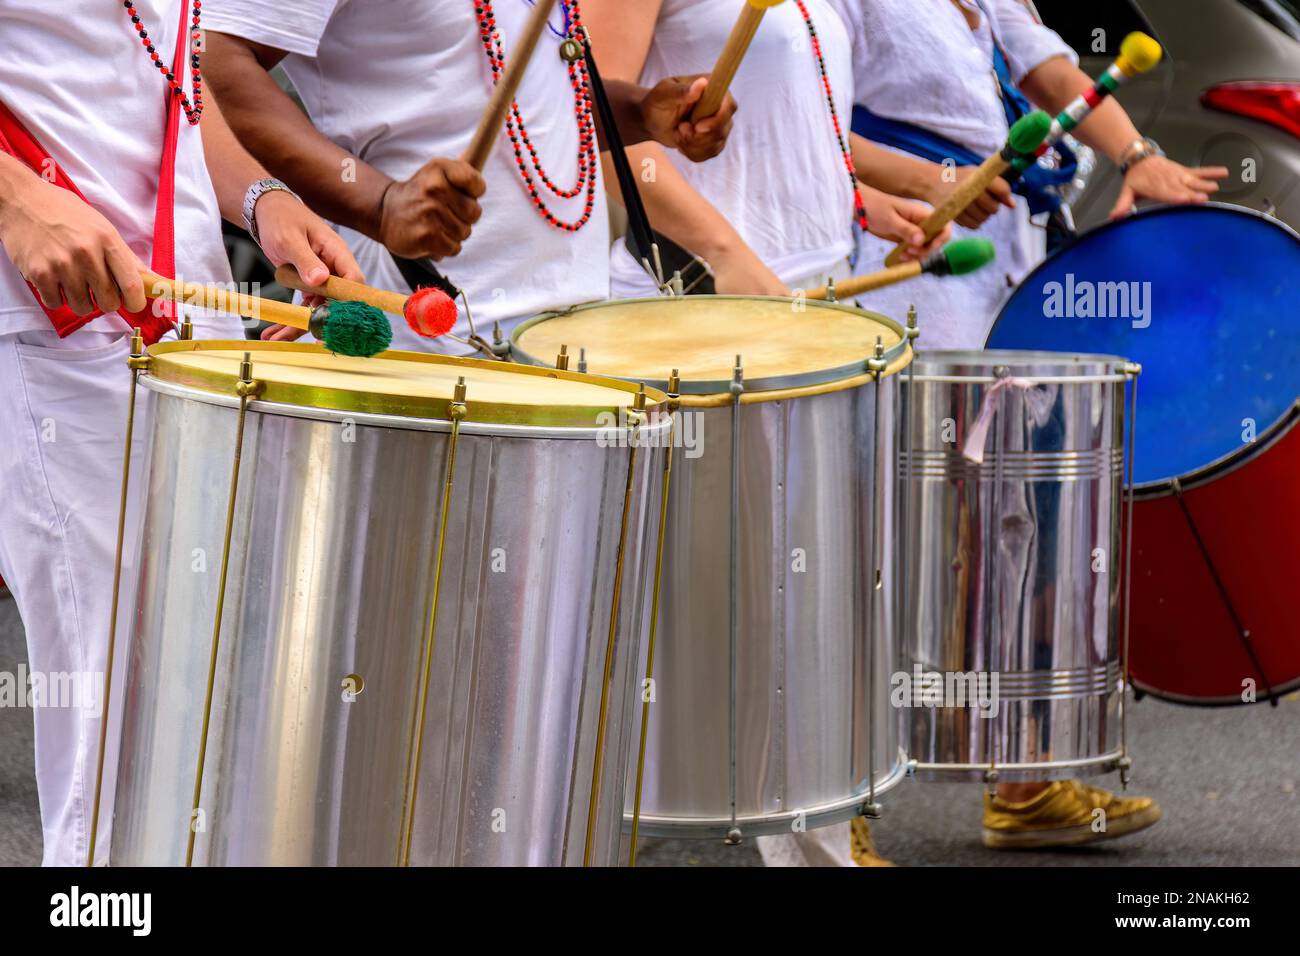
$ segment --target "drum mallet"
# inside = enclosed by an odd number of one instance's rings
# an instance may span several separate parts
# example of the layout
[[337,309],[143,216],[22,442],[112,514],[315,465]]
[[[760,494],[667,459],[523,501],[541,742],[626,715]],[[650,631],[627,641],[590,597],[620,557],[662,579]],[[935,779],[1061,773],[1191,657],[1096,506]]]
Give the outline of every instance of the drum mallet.
[[1092,111],[1129,79],[1154,69],[1162,59],[1162,48],[1157,41],[1145,33],[1135,32],[1128,35],[1121,44],[1119,56],[1098,78],[1092,87],[1071,101],[1057,116],[1043,142],[1033,155],[1017,157],[1004,177],[1010,183],[1014,184],[1037,159],[1090,116]]
[[724,101],[735,75],[755,36],[768,9],[780,4],[784,0],[745,0],[745,4],[709,78],[704,92],[692,111],[691,122],[698,122],[717,113]]
[[[954,220],[1021,156],[1032,155],[1043,141],[1052,126],[1052,119],[1043,111],[1034,111],[1022,117],[1011,127],[1007,142],[1003,149],[988,158],[941,203],[935,207],[921,225],[927,243],[940,233],[946,225]],[[886,257],[885,266],[895,266],[902,262],[905,248],[901,243]]]
[[369,357],[387,349],[392,339],[391,324],[381,310],[361,301],[339,301],[320,305],[313,309],[236,292],[217,286],[171,280],[143,270],[141,274],[147,296],[169,300],[192,306],[293,327],[311,332],[329,351],[350,356]]
[[817,288],[804,293],[805,298],[810,299],[849,298],[925,274],[939,277],[964,275],[975,271],[991,263],[996,256],[994,244],[984,237],[969,237],[952,241],[923,260],[908,262],[873,273],[850,278],[834,285]]
[[404,316],[411,330],[424,337],[437,337],[449,332],[454,326],[458,316],[457,306],[442,290],[431,287],[421,287],[409,296],[396,292],[373,287],[331,275],[322,285],[312,285],[303,280],[294,266],[286,264],[276,269],[276,281],[282,285],[302,292],[339,300],[350,300],[367,304],[390,314]]

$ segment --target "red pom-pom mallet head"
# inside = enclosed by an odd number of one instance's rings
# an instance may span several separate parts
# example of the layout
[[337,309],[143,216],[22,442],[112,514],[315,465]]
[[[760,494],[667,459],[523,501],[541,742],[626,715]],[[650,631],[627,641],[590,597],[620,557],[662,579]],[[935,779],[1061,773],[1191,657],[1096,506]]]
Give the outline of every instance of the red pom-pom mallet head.
[[410,328],[419,335],[425,337],[437,337],[445,334],[453,328],[459,315],[455,302],[442,290],[431,287],[424,287],[415,291],[408,299],[405,305],[404,314]]

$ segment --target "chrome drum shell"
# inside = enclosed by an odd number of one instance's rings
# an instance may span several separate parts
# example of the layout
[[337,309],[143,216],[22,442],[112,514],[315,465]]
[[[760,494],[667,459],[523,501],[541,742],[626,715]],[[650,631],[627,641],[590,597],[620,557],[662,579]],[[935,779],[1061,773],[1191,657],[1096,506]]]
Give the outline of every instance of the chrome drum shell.
[[[903,557],[901,614],[904,673],[897,676],[892,693],[906,709],[914,771],[922,778],[949,780],[1040,780],[1111,771],[1120,763],[1121,658],[1119,589],[1122,575],[1121,532],[1127,362],[1121,358],[1036,352],[921,352],[901,378],[900,503]],[[983,409],[988,427],[981,464],[967,454]],[[971,698],[971,677],[985,680],[983,707]]]
[[[194,865],[391,865],[399,861],[412,720],[418,691],[450,426],[444,421],[339,412],[254,401],[249,406],[193,860]],[[415,865],[566,865],[583,863],[625,497],[629,512],[615,653],[609,665],[608,708],[591,862],[617,864],[627,761],[635,741],[635,658],[648,623],[662,450],[647,441],[629,478],[629,450],[597,441],[598,430],[467,423],[459,432],[410,858]],[[148,483],[138,603],[130,640],[111,858],[112,865],[182,865],[186,855],[236,423],[235,399],[144,376],[139,381],[150,397],[151,465],[137,480]],[[668,431],[670,416],[657,415],[641,428],[646,438]]]

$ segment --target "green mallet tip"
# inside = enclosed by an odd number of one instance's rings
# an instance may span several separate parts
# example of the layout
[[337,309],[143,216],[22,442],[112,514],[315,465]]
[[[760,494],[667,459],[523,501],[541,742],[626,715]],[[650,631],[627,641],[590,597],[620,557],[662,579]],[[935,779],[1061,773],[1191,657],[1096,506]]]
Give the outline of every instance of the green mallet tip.
[[1044,111],[1034,111],[1022,117],[1011,127],[1008,140],[1010,147],[1016,152],[1022,154],[1031,154],[1036,151],[1050,132],[1052,125],[1052,118]]
[[991,263],[996,257],[995,244],[987,238],[979,237],[971,237],[952,241],[943,248],[943,255],[952,275],[964,275],[975,271]]
[[392,341],[392,327],[386,315],[379,309],[364,303],[352,301],[335,301],[317,310],[320,321],[320,331],[317,336],[329,351],[348,356],[369,357],[386,350]]

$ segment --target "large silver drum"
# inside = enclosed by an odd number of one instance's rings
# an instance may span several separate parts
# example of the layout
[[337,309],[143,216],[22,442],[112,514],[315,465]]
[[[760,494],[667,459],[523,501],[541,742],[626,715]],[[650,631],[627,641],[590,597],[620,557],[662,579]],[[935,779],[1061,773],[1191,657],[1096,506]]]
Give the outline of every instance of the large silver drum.
[[1123,358],[1031,352],[920,352],[902,382],[900,509],[903,515],[902,619],[905,671],[894,679],[894,701],[907,709],[914,771],[923,778],[1015,781],[1046,779],[1109,771],[1120,764],[1121,657],[1119,607],[1125,392],[1130,367]]
[[[664,395],[650,391],[643,402],[628,383],[496,363],[393,352],[371,359],[346,359],[305,344],[183,342],[153,347],[140,383],[151,395],[151,450],[138,608],[130,644],[111,857],[113,865],[386,864],[492,865],[615,863],[618,859],[627,759],[635,738],[635,655],[644,638],[659,505],[660,439],[671,427]],[[238,442],[240,357],[251,349],[251,398]],[[232,457],[242,447],[227,563],[223,558]],[[218,595],[225,593],[219,629],[214,632]]]
[[[656,652],[643,684],[648,720],[639,810],[640,833],[716,837],[784,833],[850,819],[905,775],[899,717],[887,702],[887,676],[898,667],[893,615],[891,510],[896,374],[911,358],[902,329],[882,317],[840,305],[772,299],[704,296],[619,302],[541,317],[516,329],[511,350],[517,360],[550,363],[562,348],[590,370],[678,392]],[[631,775],[629,818],[636,816],[637,776]]]

